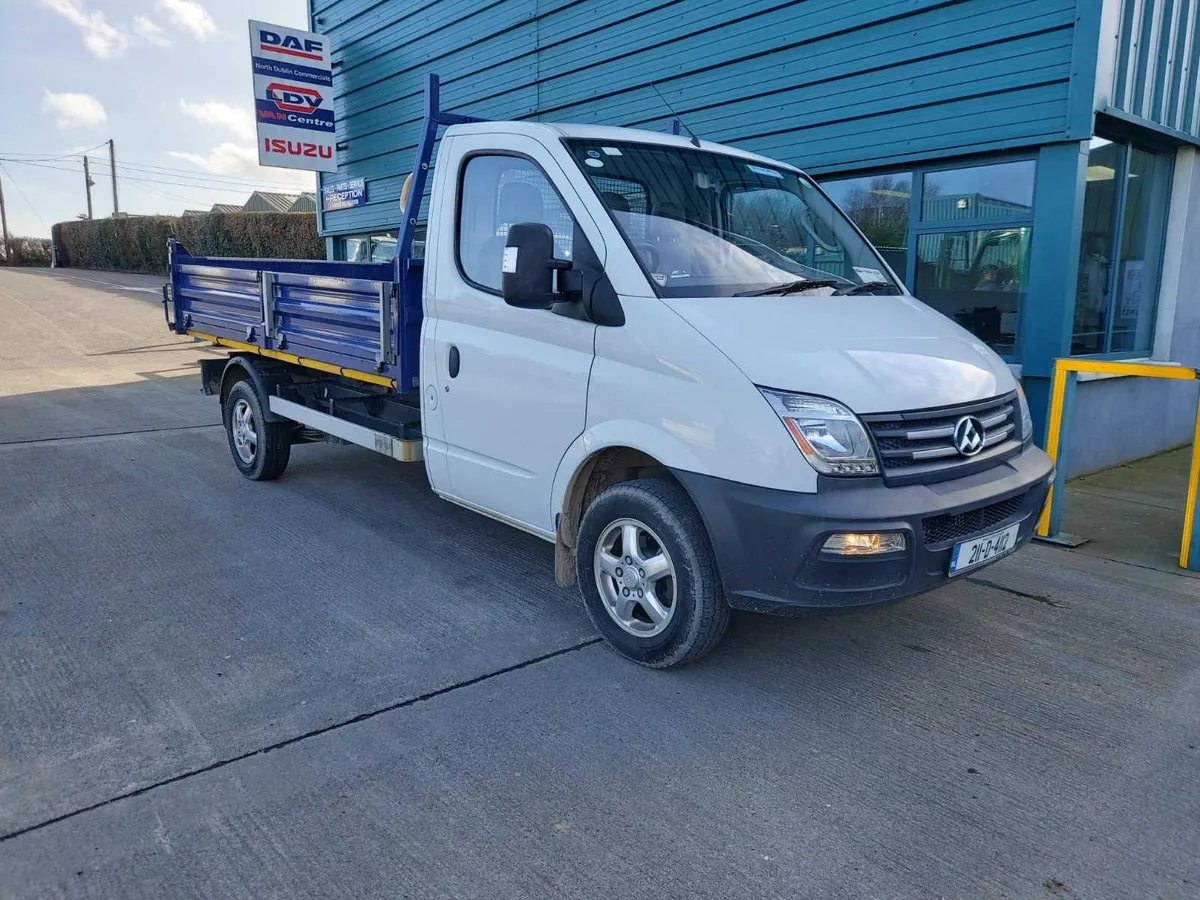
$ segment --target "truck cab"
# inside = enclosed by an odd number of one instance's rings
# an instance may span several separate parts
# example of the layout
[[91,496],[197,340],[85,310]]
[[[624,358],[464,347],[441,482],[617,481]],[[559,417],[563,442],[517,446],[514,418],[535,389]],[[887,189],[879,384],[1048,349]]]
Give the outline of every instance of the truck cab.
[[[458,121],[442,134],[429,196],[423,260],[405,257],[420,213],[413,208],[399,234],[394,274],[396,329],[379,328],[380,362],[372,374],[286,354],[275,343],[290,321],[264,298],[261,341],[238,343],[202,332],[186,310],[198,308],[202,277],[217,261],[180,257],[172,263],[177,330],[194,330],[240,352],[219,372],[209,365],[204,384],[222,397],[235,461],[249,478],[278,477],[279,462],[247,468],[244,450],[251,437],[263,455],[321,433],[424,462],[432,489],[440,496],[553,542],[558,583],[577,583],[592,622],[615,650],[641,664],[664,668],[697,659],[719,642],[731,608],[819,616],[903,599],[998,559],[1030,539],[1052,476],[1052,463],[1032,443],[1032,425],[1023,394],[1007,365],[975,336],[912,296],[853,224],[801,170],[754,154],[681,136],[607,127]],[[405,326],[418,347],[407,291],[419,289],[419,357],[405,362]],[[383,278],[383,267],[349,270],[331,262],[315,273],[326,284],[340,274]],[[332,304],[312,318],[330,322],[342,312]],[[387,320],[388,292],[380,287],[378,316]],[[396,366],[418,374],[393,378],[386,343]],[[421,453],[396,452],[400,438]]]

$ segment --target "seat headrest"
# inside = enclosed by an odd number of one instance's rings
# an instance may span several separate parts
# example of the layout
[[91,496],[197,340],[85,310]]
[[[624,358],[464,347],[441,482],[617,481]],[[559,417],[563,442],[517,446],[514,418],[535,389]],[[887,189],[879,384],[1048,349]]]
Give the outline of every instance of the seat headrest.
[[610,210],[614,212],[627,213],[632,211],[628,200],[624,195],[614,192],[602,192],[601,197]]
[[543,222],[544,216],[542,193],[534,186],[526,182],[512,181],[504,185],[500,190],[498,209],[500,221],[509,224],[532,222]]

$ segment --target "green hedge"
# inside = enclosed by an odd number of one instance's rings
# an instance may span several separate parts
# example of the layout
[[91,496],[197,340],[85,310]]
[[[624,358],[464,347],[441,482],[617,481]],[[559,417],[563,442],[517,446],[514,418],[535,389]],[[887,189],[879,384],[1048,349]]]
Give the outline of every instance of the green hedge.
[[56,224],[52,230],[59,266],[163,274],[167,269],[167,239],[173,235],[194,255],[257,258],[325,259],[325,243],[317,234],[315,213],[252,213],[240,212],[178,217],[146,216],[73,221]]
[[44,238],[20,237],[10,237],[9,245],[11,250],[11,258],[6,257],[3,243],[0,239],[0,265],[23,266],[49,266],[51,262],[51,240]]

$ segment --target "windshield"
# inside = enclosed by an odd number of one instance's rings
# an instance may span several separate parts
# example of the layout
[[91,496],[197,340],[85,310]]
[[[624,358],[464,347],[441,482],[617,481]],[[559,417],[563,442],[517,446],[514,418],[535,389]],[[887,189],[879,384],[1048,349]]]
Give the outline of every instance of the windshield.
[[868,285],[882,293],[901,293],[875,252],[842,213],[810,180],[789,170],[764,165],[738,157],[690,148],[637,143],[570,139],[567,146],[633,248],[661,297],[729,296],[814,291],[829,295]]

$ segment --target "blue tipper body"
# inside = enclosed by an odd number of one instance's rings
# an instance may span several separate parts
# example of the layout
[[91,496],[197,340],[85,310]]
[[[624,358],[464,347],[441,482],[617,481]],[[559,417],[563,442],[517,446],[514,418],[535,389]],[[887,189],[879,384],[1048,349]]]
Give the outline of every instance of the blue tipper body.
[[[199,333],[290,354],[304,359],[394,379],[396,392],[419,388],[419,359],[424,259],[412,257],[412,244],[419,211],[415,206],[407,211],[392,262],[371,264],[307,260],[245,259],[193,256],[173,238],[169,242],[170,284],[168,325],[178,334]],[[421,202],[438,126],[478,120],[439,111],[437,76],[429,75],[426,96],[426,115],[413,171],[410,206]]]

